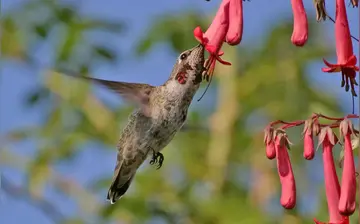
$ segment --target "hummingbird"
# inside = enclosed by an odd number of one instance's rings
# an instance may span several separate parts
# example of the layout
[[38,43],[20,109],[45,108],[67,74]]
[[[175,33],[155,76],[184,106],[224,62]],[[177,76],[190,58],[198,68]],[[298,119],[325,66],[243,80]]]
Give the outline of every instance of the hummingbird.
[[103,85],[117,93],[126,100],[137,105],[135,109],[129,116],[127,125],[124,127],[117,145],[118,153],[112,181],[107,194],[107,199],[113,204],[122,197],[127,191],[138,169],[148,157],[152,157],[150,164],[157,165],[157,170],[161,167],[164,160],[164,156],[160,151],[167,146],[184,124],[186,120],[189,106],[203,79],[203,73],[205,73],[204,62],[204,46],[200,44],[192,48],[181,53],[176,60],[175,64],[169,78],[162,85],[156,86],[140,83],[117,82],[75,75],[77,77],[87,79]]

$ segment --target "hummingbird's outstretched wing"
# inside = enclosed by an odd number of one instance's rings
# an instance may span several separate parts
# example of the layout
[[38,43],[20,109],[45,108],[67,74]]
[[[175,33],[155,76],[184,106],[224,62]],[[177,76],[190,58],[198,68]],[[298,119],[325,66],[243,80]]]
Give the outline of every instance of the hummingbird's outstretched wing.
[[63,74],[74,77],[92,81],[100,84],[112,90],[117,93],[121,96],[126,100],[134,103],[142,109],[143,114],[148,116],[150,111],[149,108],[149,97],[151,92],[155,87],[147,84],[139,83],[133,83],[113,81],[99,79],[95,78],[87,77],[72,73],[72,72],[67,71],[65,72],[60,72]]

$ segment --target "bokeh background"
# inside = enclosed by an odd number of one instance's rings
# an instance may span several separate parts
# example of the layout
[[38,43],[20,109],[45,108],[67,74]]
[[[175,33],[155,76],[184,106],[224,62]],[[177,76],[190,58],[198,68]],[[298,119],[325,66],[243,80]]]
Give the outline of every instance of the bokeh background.
[[[125,223],[153,224],[180,223],[193,224],[312,223],[313,216],[323,221],[328,220],[323,180],[321,149],[313,161],[305,161],[302,157],[301,129],[294,129],[288,133],[294,145],[290,153],[297,182],[297,207],[290,211],[284,210],[279,204],[280,188],[275,161],[266,160],[262,130],[268,122],[278,119],[288,120],[305,119],[314,111],[338,117],[351,112],[351,97],[340,88],[340,76],[321,73],[322,57],[334,63],[334,24],[330,21],[316,23],[312,1],[304,1],[310,22],[309,40],[305,47],[297,48],[291,44],[292,18],[290,1],[256,1],[244,2],[244,32],[242,44],[236,47],[224,47],[225,59],[232,62],[233,66],[218,65],[210,90],[200,102],[196,101],[204,89],[204,82],[191,107],[186,126],[164,150],[165,162],[159,171],[145,162],[125,197],[112,206],[105,200],[116,159],[116,142],[132,108],[116,95],[106,89],[52,73],[53,69],[64,67],[99,78],[160,85],[168,78],[178,53],[197,44],[191,31],[200,24],[205,30],[221,1],[190,0],[160,1],[79,0],[75,1],[35,0],[2,1],[1,11],[0,142],[1,189],[0,194],[0,224],[27,223],[45,224],[52,223]],[[348,7],[348,14],[352,35],[359,36],[358,10]],[[334,15],[334,4],[330,0],[327,6],[329,15]],[[350,220],[357,223],[357,212]],[[353,41],[356,53],[359,46]],[[337,159],[340,149],[334,152]]]

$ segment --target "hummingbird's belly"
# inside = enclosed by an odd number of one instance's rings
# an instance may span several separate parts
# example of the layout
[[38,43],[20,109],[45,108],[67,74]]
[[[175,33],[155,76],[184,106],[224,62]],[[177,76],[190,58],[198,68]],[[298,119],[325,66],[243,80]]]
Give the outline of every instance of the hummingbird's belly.
[[152,132],[153,140],[153,147],[155,151],[160,151],[170,143],[170,142],[183,125],[186,119],[187,115],[187,110],[182,110],[184,111],[179,111],[179,113],[169,114],[167,114],[171,116],[164,116],[158,126],[151,131]]

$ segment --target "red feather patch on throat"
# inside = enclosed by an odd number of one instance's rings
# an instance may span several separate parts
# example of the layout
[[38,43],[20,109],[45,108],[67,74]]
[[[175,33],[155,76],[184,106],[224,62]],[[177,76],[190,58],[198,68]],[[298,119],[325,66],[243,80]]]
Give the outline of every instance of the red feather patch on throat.
[[187,78],[187,73],[183,72],[179,72],[179,74],[178,72],[175,78],[180,84],[185,84],[187,80],[188,76]]

